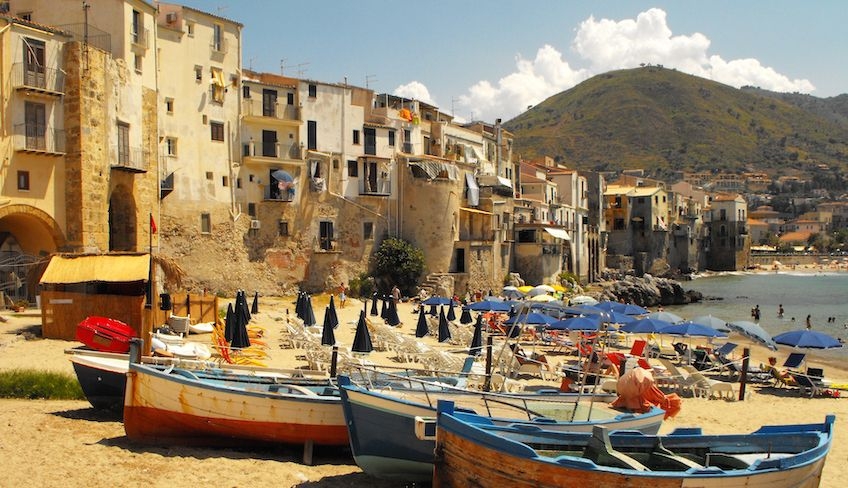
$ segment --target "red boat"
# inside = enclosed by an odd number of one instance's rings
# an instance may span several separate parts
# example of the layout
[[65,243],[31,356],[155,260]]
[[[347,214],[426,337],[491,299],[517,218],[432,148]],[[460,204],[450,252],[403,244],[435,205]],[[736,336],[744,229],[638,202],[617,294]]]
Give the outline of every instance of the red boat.
[[125,353],[129,351],[129,342],[136,334],[132,327],[118,320],[97,316],[90,316],[78,324],[75,339],[95,350],[107,352]]

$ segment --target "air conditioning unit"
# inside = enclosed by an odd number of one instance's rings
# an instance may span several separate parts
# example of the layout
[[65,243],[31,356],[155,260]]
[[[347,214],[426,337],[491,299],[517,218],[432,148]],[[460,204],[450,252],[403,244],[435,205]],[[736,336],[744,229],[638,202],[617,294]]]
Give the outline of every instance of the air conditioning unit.
[[173,12],[171,13],[166,14],[166,22],[169,23],[173,23],[177,21],[177,14]]
[[260,229],[261,223],[259,220],[251,220],[250,224],[250,228],[253,229]]

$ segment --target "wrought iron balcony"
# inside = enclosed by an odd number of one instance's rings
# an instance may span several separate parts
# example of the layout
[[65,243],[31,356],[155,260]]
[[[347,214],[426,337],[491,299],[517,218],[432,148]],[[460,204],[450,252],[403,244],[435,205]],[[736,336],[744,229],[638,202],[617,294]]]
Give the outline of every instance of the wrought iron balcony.
[[243,157],[248,158],[268,158],[278,160],[297,160],[301,159],[301,146],[294,142],[281,143],[279,142],[268,143],[258,142],[249,142],[243,144]]
[[218,39],[213,38],[213,39],[210,43],[210,48],[213,53],[224,54],[228,53],[228,41],[222,38]]
[[300,111],[299,107],[292,105],[278,103],[270,105],[263,104],[262,100],[254,99],[243,99],[243,107],[244,115],[252,117],[267,117],[273,119],[285,121],[300,121]]
[[27,90],[51,95],[60,96],[64,94],[64,74],[61,70],[39,66],[38,67],[22,63],[15,63],[12,68],[12,86],[19,90]]
[[65,153],[65,135],[63,130],[56,129],[45,125],[31,124],[19,124],[14,126],[15,142],[15,149],[19,151],[34,152],[60,155]]
[[141,48],[146,50],[149,46],[149,30],[145,28],[142,28],[136,31],[131,32],[131,41],[133,46]]
[[132,172],[147,172],[149,164],[149,152],[140,147],[123,147],[119,145],[112,146],[111,159],[111,167],[115,169],[124,170]]

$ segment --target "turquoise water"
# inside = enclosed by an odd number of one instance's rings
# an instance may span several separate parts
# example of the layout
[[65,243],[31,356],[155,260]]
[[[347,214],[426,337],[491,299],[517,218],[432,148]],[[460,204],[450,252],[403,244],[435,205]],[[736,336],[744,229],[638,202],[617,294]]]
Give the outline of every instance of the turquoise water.
[[[848,273],[781,273],[770,274],[728,274],[700,278],[682,283],[683,288],[700,291],[706,297],[722,298],[683,306],[670,306],[665,309],[686,318],[710,314],[727,321],[744,320],[753,321],[750,310],[758,304],[761,312],[760,324],[765,330],[774,335],[784,331],[805,328],[807,314],[811,315],[812,328],[843,339],[848,344],[848,329],[844,328],[848,321]],[[848,356],[848,346],[836,350],[828,351],[828,355]],[[784,318],[778,318],[778,310],[781,303],[784,309]],[[835,322],[828,323],[827,317],[835,317]]]

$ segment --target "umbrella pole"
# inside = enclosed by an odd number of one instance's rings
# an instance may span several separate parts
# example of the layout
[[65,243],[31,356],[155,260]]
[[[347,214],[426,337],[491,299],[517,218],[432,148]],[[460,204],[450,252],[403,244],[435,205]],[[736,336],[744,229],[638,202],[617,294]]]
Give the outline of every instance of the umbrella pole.
[[484,391],[490,391],[491,387],[492,361],[493,335],[487,334],[486,361],[485,370],[486,374],[484,384]]
[[337,372],[338,350],[338,346],[333,344],[332,349],[331,357],[330,372],[329,371],[330,377],[335,378]]
[[744,401],[746,389],[747,377],[748,367],[749,369],[750,349],[745,347],[743,350],[743,358],[740,381],[739,401]]

